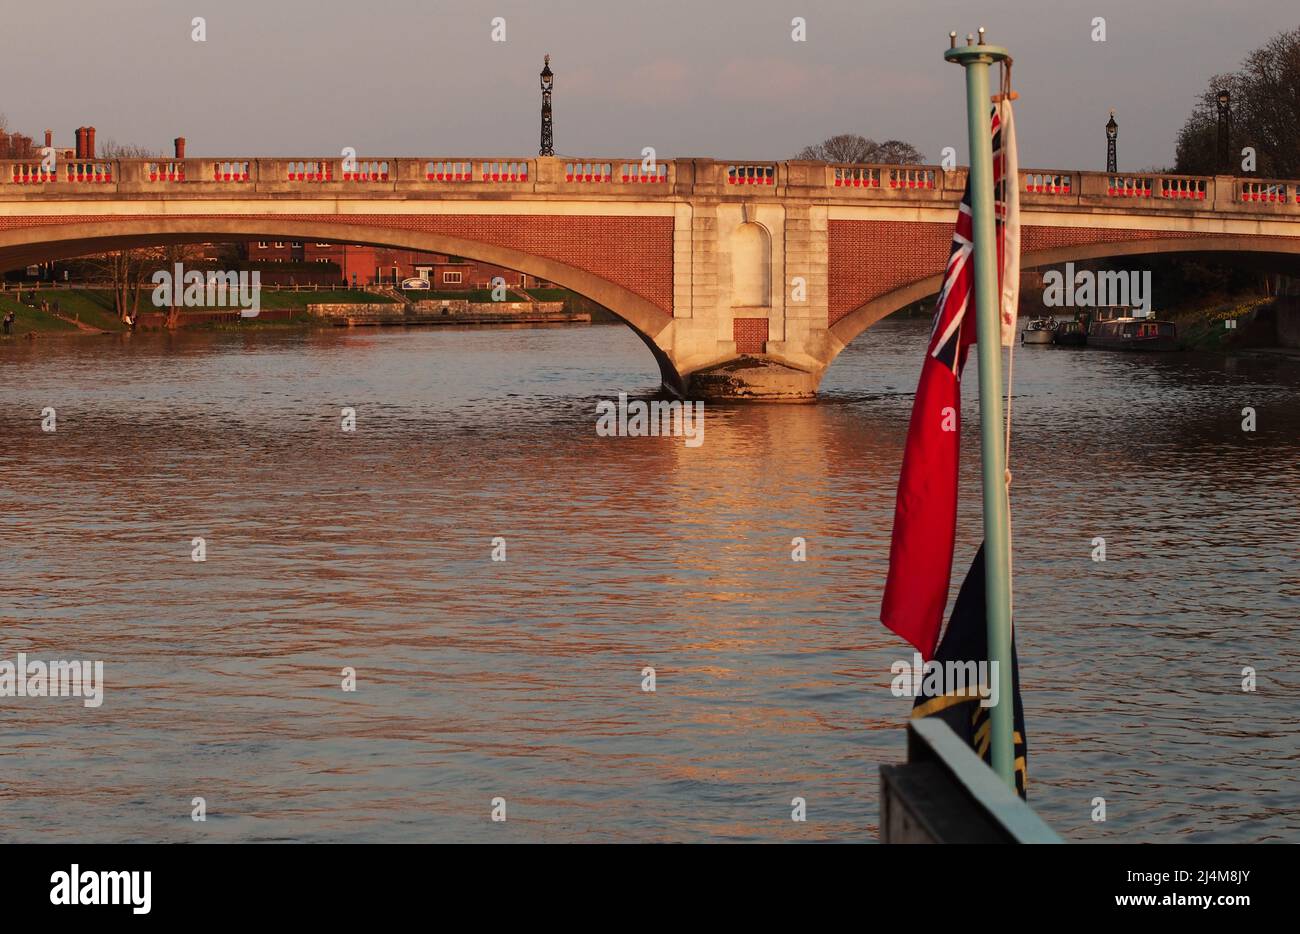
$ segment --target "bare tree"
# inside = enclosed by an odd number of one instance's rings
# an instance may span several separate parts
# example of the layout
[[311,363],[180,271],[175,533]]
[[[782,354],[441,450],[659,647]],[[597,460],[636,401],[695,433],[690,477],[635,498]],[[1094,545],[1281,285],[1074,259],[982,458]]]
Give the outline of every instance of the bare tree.
[[[110,281],[114,300],[114,310],[120,319],[131,326],[138,319],[141,294],[151,273],[165,261],[165,248],[127,248],[85,258],[89,265],[96,269]],[[98,159],[149,158],[157,154],[145,147],[132,144],[122,144],[107,138],[99,148]],[[173,327],[178,319],[177,309],[173,307],[168,312],[168,325]]]
[[130,248],[87,257],[86,262],[110,281],[114,300],[114,309],[119,318],[130,326],[138,319],[140,295],[150,268],[157,266],[156,258],[148,255],[158,251],[142,248]]
[[[1201,174],[1237,169],[1243,147],[1252,147],[1256,154],[1255,173],[1263,177],[1292,178],[1300,176],[1300,27],[1279,34],[1249,55],[1237,71],[1212,77],[1178,136],[1176,157],[1178,172]],[[1229,143],[1231,166],[1222,167],[1218,143],[1217,94],[1225,89],[1231,92],[1231,131]]]
[[[162,247],[158,250],[162,268],[172,273],[178,264],[184,264],[202,258],[202,245],[189,243],[173,243]],[[165,321],[167,329],[174,329],[179,326],[182,306],[183,285],[182,281],[173,281],[171,292],[171,301]]]
[[840,134],[828,138],[820,143],[806,147],[796,155],[796,159],[841,163],[868,163],[878,148],[878,144],[874,141],[857,134]]
[[104,159],[132,159],[155,158],[160,156],[159,152],[139,145],[118,143],[115,139],[107,138],[97,147],[99,151],[97,158]]
[[885,164],[922,164],[925,160],[924,155],[912,145],[904,141],[891,139],[880,143],[872,161]]
[[881,143],[857,134],[839,134],[812,146],[806,147],[797,154],[796,159],[849,164],[873,163],[880,164],[916,164],[924,161],[924,155],[910,144],[899,140],[889,140]]

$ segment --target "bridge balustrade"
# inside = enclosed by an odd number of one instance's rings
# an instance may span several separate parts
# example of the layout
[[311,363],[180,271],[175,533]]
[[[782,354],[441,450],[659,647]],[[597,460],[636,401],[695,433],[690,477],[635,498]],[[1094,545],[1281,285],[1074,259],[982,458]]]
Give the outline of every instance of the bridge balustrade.
[[145,177],[151,182],[185,182],[185,162],[168,162],[164,163],[150,162],[146,166]]
[[1208,179],[1182,178],[1175,178],[1161,177],[1157,191],[1159,197],[1170,199],[1180,199],[1203,200],[1207,199]]
[[1107,195],[1113,197],[1123,197],[1150,198],[1152,195],[1154,179],[1129,176],[1109,176],[1107,180]]
[[113,182],[113,162],[91,162],[77,161],[75,162],[65,162],[66,178],[67,182],[92,184]]
[[668,166],[664,163],[656,163],[653,169],[646,170],[642,162],[627,162],[620,165],[620,176],[622,183],[666,183],[668,179]]
[[1069,174],[1050,174],[1033,172],[1035,173],[1022,173],[1025,192],[1032,194],[1042,194],[1067,196],[1073,194],[1073,176]]
[[594,183],[609,183],[612,178],[612,166],[608,163],[565,163],[565,182]]
[[57,170],[45,170],[38,164],[12,165],[12,182],[20,184],[41,184],[54,183],[58,181],[58,175]]
[[833,187],[870,188],[880,189],[881,181],[881,169],[874,167],[844,165],[842,166],[833,166]]
[[[345,168],[342,174],[342,180],[347,181],[361,182],[366,181],[388,181],[390,176],[389,163],[385,161],[364,160],[355,162],[354,168],[350,170]],[[345,162],[345,166],[349,163]]]
[[889,188],[894,189],[923,189],[932,190],[937,187],[937,175],[933,169],[899,168],[889,170]]
[[[1290,203],[1289,193],[1291,186],[1283,182],[1269,181],[1243,181],[1239,185],[1238,200],[1245,202]],[[1295,203],[1300,203],[1300,185],[1295,190]]]
[[236,182],[241,183],[250,181],[250,163],[246,161],[224,161],[213,163],[213,181],[224,182]]
[[[40,159],[0,160],[0,189],[20,198],[18,186],[44,186],[52,198],[64,188],[108,184],[125,196],[184,185],[197,196],[214,195],[229,185],[272,192],[302,183],[367,183],[394,187],[399,191],[446,185],[501,186],[509,192],[531,192],[534,183],[542,196],[557,183],[573,186],[604,186],[602,194],[636,197],[659,197],[678,181],[685,195],[698,186],[759,186],[763,195],[776,196],[778,181],[783,195],[890,201],[909,199],[931,203],[951,201],[962,191],[967,169],[912,165],[792,163],[788,170],[779,163],[731,163],[711,160],[657,161],[650,170],[636,157],[617,160],[540,160],[484,157],[341,160],[337,159],[185,159],[59,160],[56,170],[43,169]],[[1277,213],[1279,205],[1300,206],[1300,180],[1084,172],[1028,168],[1020,173],[1021,191],[1036,205],[1128,203],[1130,208],[1149,211],[1176,209]]]
[[529,169],[527,162],[482,162],[480,176],[481,181],[497,183],[510,182],[527,182]]
[[727,185],[775,185],[776,166],[770,164],[766,165],[742,165],[728,164],[727,169]]
[[333,181],[334,166],[332,160],[313,160],[309,161],[295,160],[287,163],[287,180],[293,181],[326,182]]
[[451,182],[469,182],[472,178],[472,164],[467,161],[431,161],[426,163],[425,170],[426,181]]

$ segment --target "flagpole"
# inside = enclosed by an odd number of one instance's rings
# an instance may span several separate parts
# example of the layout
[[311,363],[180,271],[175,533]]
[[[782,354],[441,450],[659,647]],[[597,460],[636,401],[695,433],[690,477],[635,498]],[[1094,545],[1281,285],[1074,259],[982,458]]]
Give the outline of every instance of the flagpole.
[[[985,44],[982,27],[978,43],[968,34],[966,47],[957,47],[955,33],[944,58],[965,67],[970,155],[970,180],[980,399],[987,628],[989,661],[996,663],[999,702],[991,710],[991,767],[1014,790],[1014,697],[1012,687],[1009,505],[1006,491],[1003,437],[1001,330],[990,119],[989,65],[1010,58],[1007,49]],[[1008,179],[1007,184],[1019,184],[1018,179]]]

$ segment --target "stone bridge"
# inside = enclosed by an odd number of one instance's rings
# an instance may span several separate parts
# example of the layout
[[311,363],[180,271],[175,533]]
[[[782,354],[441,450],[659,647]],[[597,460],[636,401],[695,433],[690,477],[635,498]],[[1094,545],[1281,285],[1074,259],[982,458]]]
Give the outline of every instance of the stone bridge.
[[[967,171],[929,166],[835,165],[811,162],[735,163],[681,158],[647,168],[640,160],[441,158],[266,159],[76,160],[46,170],[37,162],[0,161],[0,269],[125,247],[249,238],[354,243],[432,251],[481,260],[553,281],[607,306],[638,334],[657,359],[665,386],[678,393],[726,398],[811,399],[826,368],[853,338],[890,313],[937,292]],[[1021,172],[1023,267],[1073,260],[1171,252],[1258,254],[1283,272],[1300,264],[1300,182],[1253,179],[1028,170]]]

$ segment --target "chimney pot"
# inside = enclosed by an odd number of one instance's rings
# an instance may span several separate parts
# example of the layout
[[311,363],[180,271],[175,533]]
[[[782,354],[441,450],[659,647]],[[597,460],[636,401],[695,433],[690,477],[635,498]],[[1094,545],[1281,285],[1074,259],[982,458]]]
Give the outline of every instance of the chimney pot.
[[92,126],[87,128],[86,159],[95,159],[95,128]]
[[75,148],[75,159],[83,159],[85,155],[86,127],[85,126],[76,128],[75,135],[76,139]]
[[176,159],[184,159],[185,155],[186,139],[183,137],[177,137],[174,141],[174,150]]
[[45,140],[45,148],[52,148],[52,130],[47,128],[44,132]]

